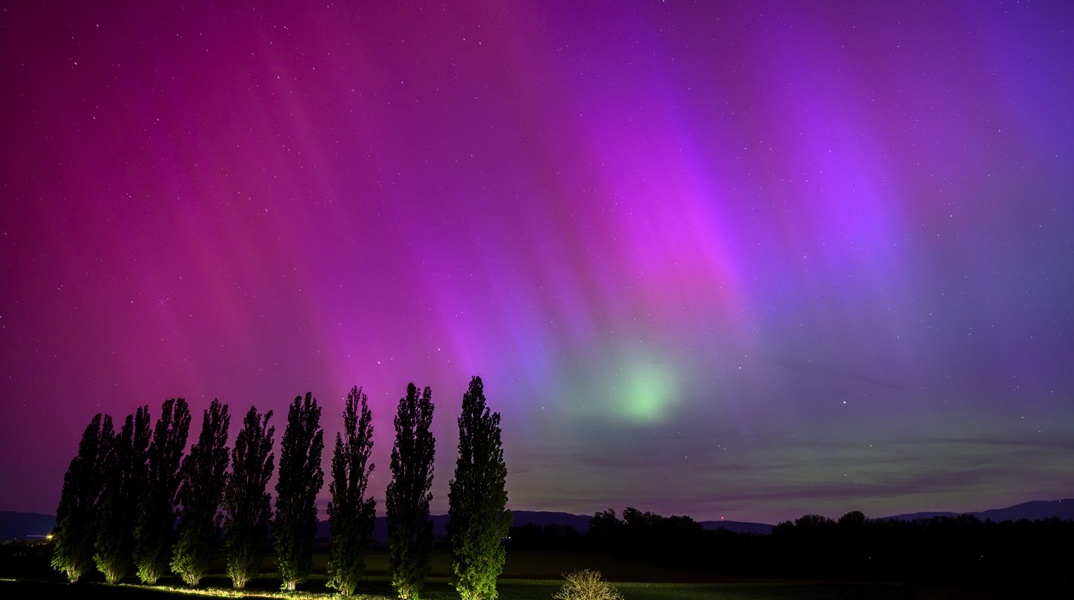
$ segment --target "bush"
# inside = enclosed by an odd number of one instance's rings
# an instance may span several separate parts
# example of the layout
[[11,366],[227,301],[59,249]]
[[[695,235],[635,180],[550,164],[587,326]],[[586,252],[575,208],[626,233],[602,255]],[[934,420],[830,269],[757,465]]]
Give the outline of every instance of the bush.
[[599,572],[586,569],[564,575],[565,581],[562,587],[552,596],[556,600],[624,600],[617,589],[603,579]]

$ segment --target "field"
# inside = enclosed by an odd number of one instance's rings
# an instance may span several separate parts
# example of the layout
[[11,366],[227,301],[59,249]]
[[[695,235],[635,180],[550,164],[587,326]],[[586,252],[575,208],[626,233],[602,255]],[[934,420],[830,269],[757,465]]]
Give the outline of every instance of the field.
[[[498,588],[501,600],[549,600],[562,583],[562,573],[584,568],[598,570],[618,588],[625,600],[867,600],[1013,598],[1024,597],[1012,590],[968,588],[911,588],[898,582],[884,583],[767,580],[714,576],[642,563],[628,559],[577,552],[517,552],[510,552]],[[222,575],[207,576],[199,590],[189,590],[175,579],[162,580],[162,585],[151,587],[137,585],[134,577],[122,586],[105,586],[96,572],[75,585],[67,585],[60,574],[50,569],[44,556],[22,553],[14,556],[5,554],[0,569],[0,598],[18,598],[148,600],[195,600],[212,597],[240,597],[230,586],[230,581]],[[278,593],[279,582],[270,571],[254,581],[241,597],[251,599],[280,598],[322,600],[333,597],[332,590],[325,589],[324,556],[318,555],[313,577],[294,594]],[[369,575],[358,591],[362,599],[390,600],[396,597],[386,577],[387,554],[374,552],[367,560]],[[434,554],[432,574],[421,597],[430,600],[453,600],[459,597],[448,583],[449,556],[445,551]],[[271,561],[266,561],[266,569],[271,569]]]

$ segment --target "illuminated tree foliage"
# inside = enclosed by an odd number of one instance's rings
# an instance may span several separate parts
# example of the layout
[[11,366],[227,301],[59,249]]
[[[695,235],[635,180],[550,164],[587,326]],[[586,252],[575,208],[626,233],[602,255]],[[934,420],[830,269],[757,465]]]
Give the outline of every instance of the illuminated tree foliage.
[[162,404],[162,413],[155,425],[148,455],[148,472],[135,531],[135,562],[139,579],[145,584],[153,584],[168,571],[174,535],[174,525],[176,518],[181,463],[187,439],[191,417],[185,398],[172,398]]
[[215,560],[219,548],[222,517],[219,513],[225,481],[229,449],[226,445],[230,420],[228,407],[215,398],[209,408],[204,411],[201,432],[198,440],[182,463],[182,481],[179,493],[181,508],[177,538],[171,562],[172,571],[178,575],[190,586],[196,586]]
[[283,589],[292,591],[312,572],[313,544],[316,533],[317,517],[316,497],[323,485],[323,470],[321,466],[321,456],[323,448],[323,432],[319,424],[320,408],[310,392],[304,398],[296,397],[289,410],[287,424],[282,442],[279,476],[276,487],[276,516],[273,535]]
[[94,558],[98,569],[110,584],[118,584],[132,569],[135,543],[132,516],[138,514],[139,496],[147,474],[147,451],[151,436],[149,406],[142,406],[134,413],[127,416],[119,434],[114,439],[114,443],[107,462],[107,478],[102,491],[101,505],[97,520],[98,526]]
[[333,480],[330,484],[331,500],[327,508],[331,533],[327,571],[329,578],[327,585],[338,590],[342,596],[351,596],[364,571],[364,555],[371,537],[375,518],[375,499],[365,496],[368,480],[374,466],[369,460],[373,444],[373,430],[371,412],[368,407],[366,395],[356,385],[348,394],[344,411],[344,435],[337,433],[332,463]]
[[415,384],[409,383],[405,397],[400,400],[394,422],[396,435],[391,457],[392,480],[387,487],[386,502],[389,537],[389,568],[392,585],[402,599],[418,599],[429,571],[433,539],[432,522],[429,517],[429,507],[432,497],[430,490],[432,481],[435,440],[430,430],[433,412],[430,387],[425,387],[420,397]]
[[106,465],[114,436],[112,421],[110,416],[98,412],[90,421],[83,433],[76,456],[72,459],[66,472],[57,513],[56,529],[53,534],[53,554],[50,565],[65,574],[70,582],[76,582],[87,569],[92,565],[96,532],[96,521],[100,505],[101,493],[107,478]]
[[479,377],[473,377],[463,398],[461,415],[458,419],[459,433],[458,454],[454,478],[449,482],[449,513],[448,534],[452,557],[452,583],[463,600],[493,600],[497,598],[496,581],[503,569],[506,553],[502,543],[510,528],[511,516],[507,509],[506,472],[501,440],[500,415],[489,411],[483,391],[483,383]]
[[236,589],[243,589],[248,581],[257,575],[263,557],[271,516],[270,496],[266,488],[274,470],[274,456],[272,452],[274,428],[267,425],[273,414],[271,410],[262,415],[252,405],[244,419],[243,428],[239,431],[231,457],[232,471],[227,478],[223,499],[224,513],[224,552],[227,573]]
[[552,596],[554,600],[622,600],[622,596],[616,588],[604,580],[600,572],[586,569],[566,574],[562,587]]

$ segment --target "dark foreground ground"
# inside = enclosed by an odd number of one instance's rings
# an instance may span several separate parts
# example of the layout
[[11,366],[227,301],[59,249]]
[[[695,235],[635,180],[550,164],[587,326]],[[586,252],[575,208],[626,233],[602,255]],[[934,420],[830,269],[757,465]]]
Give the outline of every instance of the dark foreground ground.
[[[1024,588],[966,587],[930,587],[912,588],[897,584],[885,584],[785,582],[742,584],[616,584],[625,600],[978,600],[1070,598],[1070,590],[1044,590],[1028,586]],[[229,590],[221,590],[220,596],[194,595],[185,592],[134,585],[108,586],[101,583],[80,583],[71,585],[59,582],[0,580],[0,598],[8,599],[103,600],[181,600],[218,597],[234,597]],[[501,600],[549,600],[560,585],[557,581],[518,581],[504,580],[498,588]],[[300,591],[293,595],[264,591],[242,596],[249,600],[330,598],[330,594]],[[435,581],[428,585],[422,597],[431,600],[457,599],[458,595],[443,581]],[[358,598],[388,600],[395,597],[385,580],[360,590]]]
[[[729,576],[654,565],[626,558],[573,551],[511,551],[498,587],[501,600],[550,600],[562,583],[562,574],[579,569],[595,569],[618,588],[625,600],[982,600],[1074,598],[1073,589],[1057,589],[1031,581],[1000,585],[925,585],[905,582],[818,581]],[[107,586],[97,572],[87,574],[78,584],[67,584],[63,576],[50,567],[43,547],[6,547],[0,558],[0,600],[36,599],[197,600],[202,598],[239,597],[223,574],[204,578],[199,595],[193,595],[176,578],[165,578],[155,587],[138,585],[135,577],[129,577],[122,586]],[[300,591],[289,595],[278,592],[279,584],[270,558],[263,564],[263,576],[254,580],[241,597],[249,599],[287,598],[324,600],[333,596],[333,590],[325,588],[324,555],[316,555],[313,578],[300,586]],[[390,600],[396,597],[387,579],[387,554],[374,552],[367,559],[368,577],[358,591],[360,600]],[[455,600],[460,596],[449,586],[450,558],[446,552],[435,552],[431,576],[422,596],[424,600]]]

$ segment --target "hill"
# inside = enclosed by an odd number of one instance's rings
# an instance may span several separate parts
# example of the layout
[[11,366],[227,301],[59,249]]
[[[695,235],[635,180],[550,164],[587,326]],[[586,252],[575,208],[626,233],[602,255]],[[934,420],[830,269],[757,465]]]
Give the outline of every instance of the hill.
[[[1050,501],[1032,501],[1008,507],[968,513],[944,512],[918,512],[882,517],[886,519],[911,520],[931,518],[937,516],[957,516],[961,514],[970,514],[982,520],[1002,521],[1033,520],[1052,518],[1074,521],[1074,498]],[[55,526],[55,516],[46,514],[6,511],[0,511],[0,540],[18,539],[22,540],[44,538]],[[563,512],[512,510],[512,526],[521,526],[529,524],[570,526],[583,534],[587,529],[591,515],[581,515]],[[705,529],[725,529],[731,532],[765,534],[770,533],[773,526],[769,524],[728,521],[700,521]],[[387,542],[387,522],[385,517],[378,517],[375,524],[373,536],[376,541]],[[447,515],[433,515],[434,533],[437,537],[446,536]],[[318,523],[317,538],[327,539],[329,532],[327,520]]]
[[20,540],[39,539],[43,538],[55,528],[56,516],[43,514],[5,511],[0,511],[0,540],[7,540],[16,539]]
[[959,513],[955,512],[920,512],[888,516],[883,519],[906,520],[928,519],[935,517],[953,517],[965,514],[971,515],[981,520],[1004,521],[1016,521],[1024,519],[1031,521],[1052,518],[1058,518],[1062,520],[1074,520],[1074,499],[1062,499],[1051,501],[1032,501],[1003,508],[974,512]]

